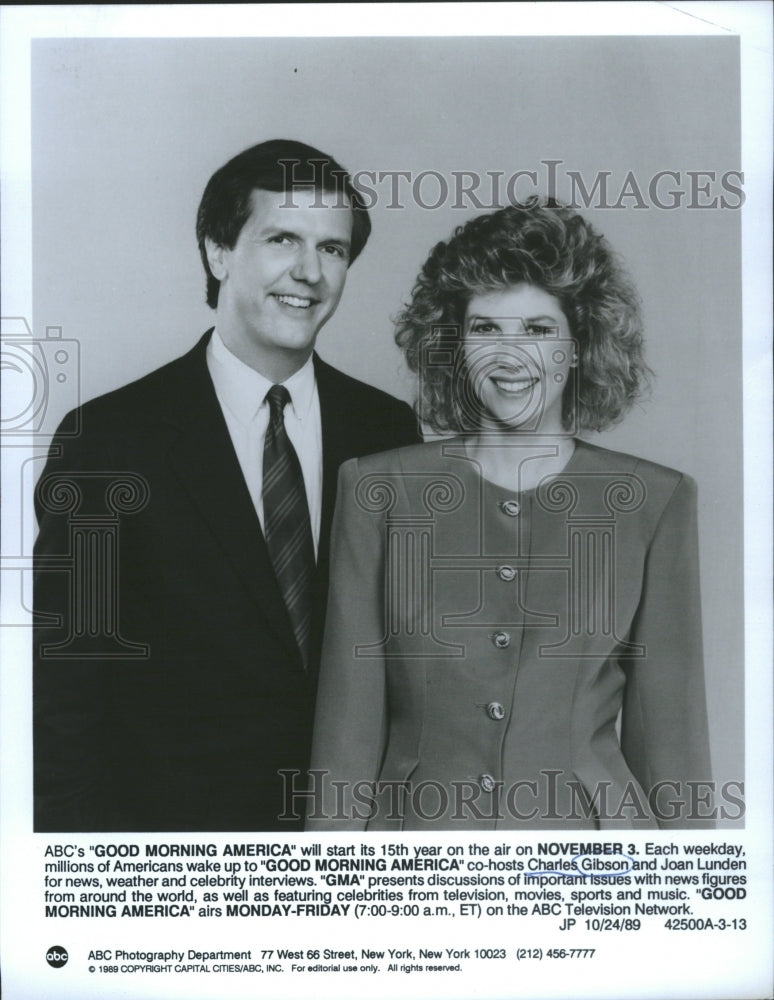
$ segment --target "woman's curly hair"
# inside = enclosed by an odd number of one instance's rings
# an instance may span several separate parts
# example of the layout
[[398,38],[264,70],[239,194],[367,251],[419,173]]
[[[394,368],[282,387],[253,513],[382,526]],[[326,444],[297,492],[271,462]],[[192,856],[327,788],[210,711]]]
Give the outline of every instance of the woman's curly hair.
[[[566,429],[600,430],[620,420],[647,385],[650,372],[643,358],[641,317],[637,292],[606,239],[575,211],[548,199],[533,198],[476,218],[457,228],[449,242],[439,242],[428,256],[412,292],[411,300],[396,318],[396,342],[404,352],[410,369],[420,376],[420,396],[415,406],[421,419],[438,432],[471,430],[458,397],[460,366],[464,364],[463,342],[465,310],[472,296],[524,283],[539,287],[559,300],[577,345],[578,367],[572,369],[563,397],[563,424]],[[448,347],[450,330],[456,343],[453,360],[445,364],[430,364],[434,345]]]

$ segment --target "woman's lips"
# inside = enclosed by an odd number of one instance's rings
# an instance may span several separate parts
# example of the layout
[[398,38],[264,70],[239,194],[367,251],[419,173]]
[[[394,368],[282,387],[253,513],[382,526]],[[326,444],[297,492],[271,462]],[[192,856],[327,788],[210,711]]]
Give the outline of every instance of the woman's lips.
[[533,376],[491,375],[491,380],[499,391],[511,395],[519,395],[531,391],[538,382],[538,378]]

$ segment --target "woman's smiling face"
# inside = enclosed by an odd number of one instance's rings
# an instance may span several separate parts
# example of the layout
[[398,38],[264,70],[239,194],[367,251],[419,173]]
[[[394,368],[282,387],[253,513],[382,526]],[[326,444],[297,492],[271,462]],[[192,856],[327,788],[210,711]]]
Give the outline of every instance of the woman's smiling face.
[[568,321],[557,298],[537,286],[521,283],[510,287],[472,296],[466,309],[464,351],[470,386],[481,410],[483,427],[507,427],[545,434],[562,434],[562,399],[571,366],[575,365]]

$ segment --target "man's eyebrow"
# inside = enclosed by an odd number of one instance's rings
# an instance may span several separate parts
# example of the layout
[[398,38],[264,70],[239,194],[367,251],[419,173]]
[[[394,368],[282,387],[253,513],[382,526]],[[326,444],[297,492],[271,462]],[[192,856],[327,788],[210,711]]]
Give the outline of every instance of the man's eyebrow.
[[269,223],[259,230],[259,235],[278,235],[296,237],[296,238],[300,235],[293,230],[281,225]]
[[[303,238],[301,234],[289,228],[274,224],[268,224],[259,231],[259,236],[284,236],[296,239]],[[349,250],[351,247],[351,240],[337,236],[324,236],[317,240],[317,245],[335,244]]]

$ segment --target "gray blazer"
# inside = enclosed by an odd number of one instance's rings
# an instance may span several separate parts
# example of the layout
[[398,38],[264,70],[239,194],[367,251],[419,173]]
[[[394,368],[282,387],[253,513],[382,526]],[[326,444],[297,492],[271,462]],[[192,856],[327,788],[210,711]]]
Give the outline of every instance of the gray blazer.
[[701,641],[695,483],[680,472],[579,441],[565,471],[528,492],[511,492],[481,478],[458,439],[410,447],[345,463],[341,468],[332,538],[332,575],[312,752],[315,797],[308,811],[307,829],[681,828],[712,825],[690,782],[704,782],[710,775]]

